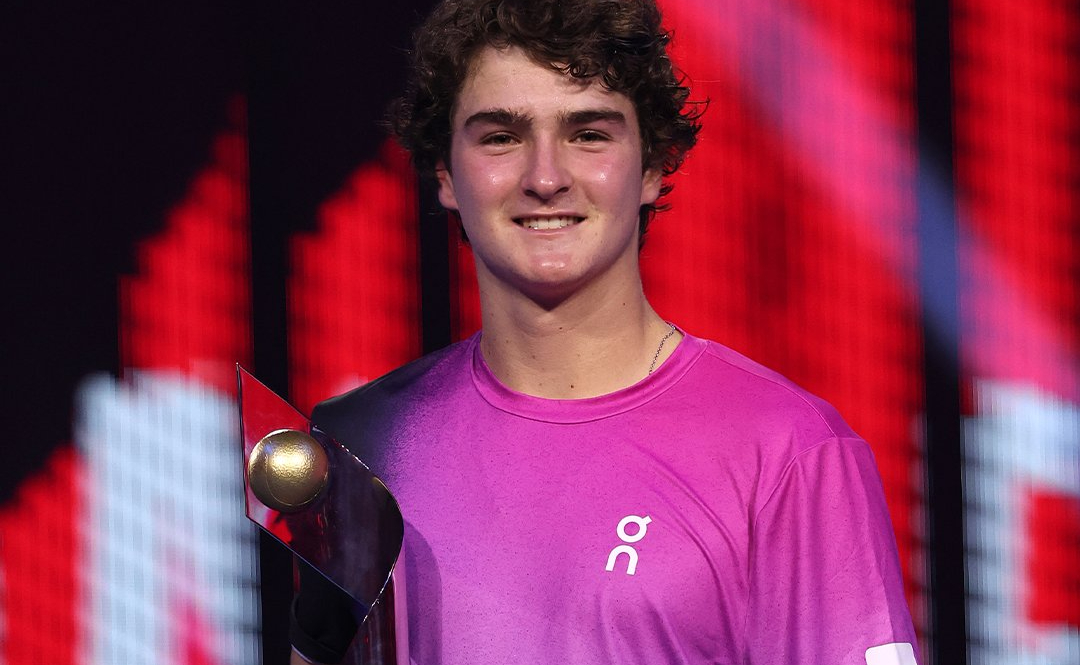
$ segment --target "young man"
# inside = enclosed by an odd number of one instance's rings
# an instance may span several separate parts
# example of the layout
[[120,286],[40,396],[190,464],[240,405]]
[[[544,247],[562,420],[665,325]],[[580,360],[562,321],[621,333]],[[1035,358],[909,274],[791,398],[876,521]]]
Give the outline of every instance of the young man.
[[[665,53],[667,38],[652,0],[445,0],[418,32],[412,81],[395,114],[396,130],[421,170],[436,175],[442,205],[457,212],[475,255],[482,308],[483,332],[317,408],[312,420],[354,450],[391,488],[405,515],[410,651],[416,663],[839,663],[914,664],[914,633],[904,599],[893,536],[871,452],[826,403],[721,345],[694,337],[659,317],[643,294],[637,261],[642,235],[670,176],[694,142],[699,125]],[[336,616],[307,580],[295,605],[293,636],[297,651],[316,659],[339,659],[352,630],[347,617]]]

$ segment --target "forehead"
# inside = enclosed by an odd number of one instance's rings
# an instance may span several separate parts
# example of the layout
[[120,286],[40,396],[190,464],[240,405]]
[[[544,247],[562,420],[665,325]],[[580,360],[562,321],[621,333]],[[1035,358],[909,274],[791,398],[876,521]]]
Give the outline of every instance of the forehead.
[[636,124],[633,104],[627,96],[607,89],[597,79],[577,79],[532,59],[518,47],[501,48],[485,47],[474,56],[456,99],[451,120],[453,127],[458,128],[464,119],[477,112],[503,110],[539,117],[548,114],[564,114],[568,111],[587,109],[617,111]]

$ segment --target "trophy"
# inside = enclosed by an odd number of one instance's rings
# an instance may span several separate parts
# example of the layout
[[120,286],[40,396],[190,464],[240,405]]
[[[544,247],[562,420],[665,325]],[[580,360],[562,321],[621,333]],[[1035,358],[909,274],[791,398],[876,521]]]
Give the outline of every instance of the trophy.
[[350,596],[360,633],[352,648],[359,651],[360,662],[393,665],[409,663],[403,568],[395,569],[402,548],[403,522],[397,503],[383,483],[351,452],[316,427],[294,408],[238,365],[239,398],[247,517]]

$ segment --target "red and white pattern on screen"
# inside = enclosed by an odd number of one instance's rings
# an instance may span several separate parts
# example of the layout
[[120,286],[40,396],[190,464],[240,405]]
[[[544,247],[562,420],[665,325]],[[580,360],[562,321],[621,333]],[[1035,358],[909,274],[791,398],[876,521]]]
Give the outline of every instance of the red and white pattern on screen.
[[1080,437],[1080,219],[1080,184],[1075,175],[1080,160],[1080,79],[1076,77],[1075,54],[1080,38],[1080,17],[1074,3],[1063,0],[1036,0],[1020,3],[956,0],[952,5],[954,58],[956,173],[961,236],[961,345],[963,377],[972,397],[967,422],[965,484],[968,530],[969,619],[972,661],[990,664],[1069,664],[1080,662]]
[[259,661],[256,538],[239,507],[243,500],[231,442],[235,439],[234,362],[250,362],[250,285],[245,104],[239,96],[228,105],[228,127],[213,139],[207,165],[194,175],[184,198],[166,213],[162,231],[137,246],[137,274],[121,277],[121,352],[125,378],[89,377],[76,396],[75,443],[58,448],[43,470],[20,485],[17,495],[0,513],[2,595],[0,599],[0,662],[66,664],[138,662],[219,665]]

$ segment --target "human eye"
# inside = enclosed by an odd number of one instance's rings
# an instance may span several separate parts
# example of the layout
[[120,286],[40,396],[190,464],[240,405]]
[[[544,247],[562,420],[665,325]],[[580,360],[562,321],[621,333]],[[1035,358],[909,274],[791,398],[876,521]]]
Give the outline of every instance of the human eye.
[[575,134],[573,141],[580,143],[591,144],[600,143],[608,141],[609,137],[605,133],[595,129],[584,129]]
[[506,147],[515,144],[517,140],[515,136],[508,132],[494,132],[484,136],[479,140],[482,145],[497,147]]

